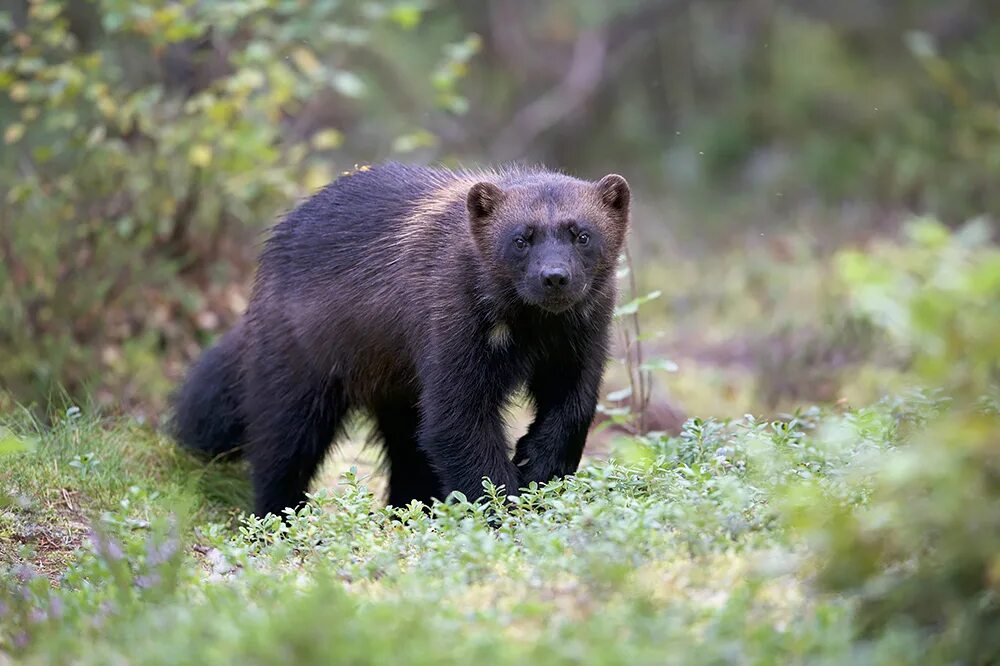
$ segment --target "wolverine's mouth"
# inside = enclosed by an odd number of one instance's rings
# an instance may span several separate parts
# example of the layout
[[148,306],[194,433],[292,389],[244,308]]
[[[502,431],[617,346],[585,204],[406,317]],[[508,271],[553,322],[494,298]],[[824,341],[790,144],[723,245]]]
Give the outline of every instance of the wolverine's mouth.
[[587,293],[586,289],[580,290],[573,289],[568,291],[557,294],[541,294],[534,290],[526,290],[520,294],[522,299],[527,303],[536,307],[543,311],[553,314],[560,314],[565,312],[576,306],[585,299]]
[[564,312],[579,304],[586,299],[591,282],[587,281],[579,291],[573,291],[569,293],[564,293],[558,296],[551,296],[542,299],[538,304],[541,308],[552,313],[557,314]]
[[586,294],[585,290],[570,289],[559,293],[539,293],[540,290],[529,288],[519,288],[516,293],[522,302],[545,312],[553,314],[561,314],[577,305],[584,299]]
[[537,303],[538,307],[553,314],[558,314],[564,312],[572,307],[580,300],[576,298],[562,298],[560,299],[546,299],[542,300]]

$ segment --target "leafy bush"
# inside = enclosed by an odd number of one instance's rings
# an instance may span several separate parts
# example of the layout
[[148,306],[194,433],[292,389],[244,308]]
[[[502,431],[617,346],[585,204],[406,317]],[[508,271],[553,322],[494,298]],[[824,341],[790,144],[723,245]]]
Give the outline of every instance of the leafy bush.
[[1000,251],[989,242],[990,227],[974,224],[953,235],[937,223],[924,220],[910,226],[907,246],[882,245],[868,255],[852,252],[841,256],[841,273],[852,291],[856,308],[888,332],[909,356],[913,382],[941,388],[935,412],[903,433],[906,444],[879,461],[870,486],[871,500],[857,509],[846,505],[832,508],[826,498],[817,500],[804,519],[816,538],[821,581],[830,589],[855,593],[861,604],[860,623],[875,631],[909,622],[936,635],[935,656],[956,655],[965,663],[995,663],[1000,654],[1000,504],[1000,389]]
[[[710,197],[718,197],[717,180],[741,177],[752,198],[759,193],[780,201],[821,199],[837,203],[849,201],[906,211],[931,212],[957,226],[978,213],[1000,209],[995,183],[1000,176],[1000,131],[995,120],[1000,108],[1000,100],[993,76],[1000,53],[994,6],[982,1],[966,4],[967,16],[957,20],[967,27],[961,39],[944,37],[941,30],[916,31],[913,26],[929,27],[939,23],[930,16],[933,4],[925,3],[924,14],[914,6],[897,5],[862,30],[851,24],[852,10],[843,6],[819,18],[800,3],[784,3],[755,22],[756,34],[742,46],[729,45],[723,36],[729,25],[727,8],[720,8],[715,23],[706,21],[693,48],[695,62],[708,61],[727,81],[717,94],[719,103],[692,115],[675,156],[677,176],[695,168]],[[718,64],[728,54],[729,62]]]
[[[253,236],[298,197],[326,183],[335,172],[331,153],[345,140],[337,125],[352,116],[383,105],[361,71],[343,63],[363,61],[357,53],[392,36],[399,40],[421,20],[424,4],[259,1],[255,2],[76,2],[40,0],[26,4],[26,16],[0,9],[0,122],[4,127],[0,171],[0,387],[23,402],[48,399],[60,384],[79,399],[83,384],[100,380],[99,400],[131,404],[142,398],[162,399],[170,384],[161,364],[166,351],[168,372],[189,354],[196,336],[209,335],[243,306],[239,281],[246,280]],[[424,74],[441,107],[462,110],[455,87],[477,43],[471,39],[440,52],[441,41],[423,47],[438,52],[439,65]],[[383,127],[400,142],[422,129],[397,120]]]

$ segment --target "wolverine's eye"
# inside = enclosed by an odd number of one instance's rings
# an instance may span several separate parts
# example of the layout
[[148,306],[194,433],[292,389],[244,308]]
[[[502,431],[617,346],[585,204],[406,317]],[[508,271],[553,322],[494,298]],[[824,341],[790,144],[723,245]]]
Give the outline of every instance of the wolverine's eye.
[[513,243],[517,250],[522,250],[527,249],[528,243],[523,237],[519,236],[514,238]]
[[585,245],[589,244],[590,240],[590,235],[586,232],[582,232],[576,237],[577,242],[581,245]]

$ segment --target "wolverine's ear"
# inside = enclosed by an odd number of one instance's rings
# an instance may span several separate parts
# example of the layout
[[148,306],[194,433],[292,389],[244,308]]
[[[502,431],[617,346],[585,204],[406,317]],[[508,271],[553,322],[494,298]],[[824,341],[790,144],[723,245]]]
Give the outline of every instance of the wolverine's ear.
[[504,192],[494,184],[487,182],[478,182],[471,187],[467,196],[467,207],[472,221],[482,220],[495,212],[505,196]]
[[628,213],[630,202],[630,189],[628,183],[622,176],[615,174],[609,174],[602,178],[598,183],[596,187],[600,198],[601,203],[611,211],[619,215],[624,215]]

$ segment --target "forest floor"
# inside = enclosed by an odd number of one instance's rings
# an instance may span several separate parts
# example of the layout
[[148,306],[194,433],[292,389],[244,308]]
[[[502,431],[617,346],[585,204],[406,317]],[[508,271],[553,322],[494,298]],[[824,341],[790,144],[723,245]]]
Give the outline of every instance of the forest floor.
[[381,481],[348,470],[334,489],[325,487],[344,465],[335,459],[322,475],[314,502],[287,522],[245,516],[247,489],[242,464],[200,465],[149,428],[74,414],[43,430],[9,422],[5,437],[30,445],[30,450],[6,457],[1,475],[7,500],[0,512],[0,565],[12,575],[0,625],[0,663],[15,656],[24,663],[297,663],[576,663],[900,663],[912,660],[919,644],[911,640],[863,641],[854,629],[851,600],[815,590],[807,536],[790,529],[785,517],[799,479],[819,483],[828,501],[861,502],[861,489],[852,479],[870,456],[895,446],[896,418],[888,405],[858,410],[809,410],[785,422],[690,420],[679,435],[617,439],[608,459],[588,458],[578,475],[524,494],[514,505],[496,500],[484,508],[457,501],[436,505],[430,515],[419,508],[386,509],[376,491]]

